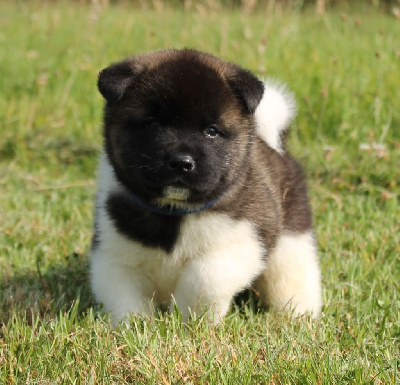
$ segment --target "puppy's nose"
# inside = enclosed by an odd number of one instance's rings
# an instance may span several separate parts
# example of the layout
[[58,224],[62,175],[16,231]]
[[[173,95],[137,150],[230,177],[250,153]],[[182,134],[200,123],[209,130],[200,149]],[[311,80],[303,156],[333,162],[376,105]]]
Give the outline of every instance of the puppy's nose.
[[193,158],[189,155],[181,154],[172,154],[168,159],[168,166],[172,169],[179,172],[188,172],[192,171],[195,167],[195,162]]

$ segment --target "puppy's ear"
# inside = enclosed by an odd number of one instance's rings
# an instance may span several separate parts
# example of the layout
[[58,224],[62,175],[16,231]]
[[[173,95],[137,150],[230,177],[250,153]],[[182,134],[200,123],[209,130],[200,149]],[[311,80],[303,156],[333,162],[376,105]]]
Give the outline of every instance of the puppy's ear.
[[112,65],[102,70],[99,75],[97,85],[100,92],[107,101],[111,103],[118,101],[122,98],[127,88],[132,82],[135,73],[135,69],[132,61],[127,60]]
[[236,94],[239,100],[243,103],[246,108],[250,113],[254,113],[263,95],[264,89],[264,83],[255,76],[250,72],[239,67],[235,66],[235,70],[227,79],[229,84],[232,88]]

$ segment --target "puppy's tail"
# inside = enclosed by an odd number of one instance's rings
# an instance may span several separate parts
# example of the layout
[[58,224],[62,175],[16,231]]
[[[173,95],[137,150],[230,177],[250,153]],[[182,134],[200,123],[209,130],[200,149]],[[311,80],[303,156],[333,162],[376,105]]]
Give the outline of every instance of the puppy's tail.
[[256,129],[259,137],[265,141],[268,145],[279,153],[283,153],[282,139],[281,135],[288,127],[296,115],[296,105],[294,96],[287,88],[285,84],[272,80],[266,80],[264,83],[264,91],[263,96],[255,111]]

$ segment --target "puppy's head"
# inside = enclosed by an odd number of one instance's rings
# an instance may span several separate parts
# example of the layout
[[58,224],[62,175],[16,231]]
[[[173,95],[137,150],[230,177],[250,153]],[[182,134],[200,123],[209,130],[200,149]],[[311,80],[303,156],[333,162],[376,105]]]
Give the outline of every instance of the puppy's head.
[[233,64],[222,61],[213,56],[192,50],[167,50],[134,57],[106,68],[99,75],[98,84],[99,90],[106,100],[104,126],[106,152],[119,180],[130,192],[146,202],[153,204],[192,207],[206,204],[223,195],[244,167],[255,131],[254,113],[262,97],[264,90],[263,83],[249,72]]

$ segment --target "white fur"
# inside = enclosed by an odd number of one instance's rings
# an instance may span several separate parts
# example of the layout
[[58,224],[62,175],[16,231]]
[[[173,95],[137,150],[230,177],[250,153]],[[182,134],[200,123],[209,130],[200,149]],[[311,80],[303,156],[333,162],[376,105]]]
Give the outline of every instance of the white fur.
[[166,199],[179,200],[187,200],[190,196],[190,190],[187,188],[178,187],[172,186],[168,186],[164,188],[163,192],[164,196]]
[[167,206],[171,206],[172,208],[183,209],[187,209],[189,210],[194,208],[194,206],[186,201],[190,196],[190,190],[186,188],[177,187],[173,186],[168,186],[163,189],[163,197],[158,198],[152,203],[157,205],[160,207]]
[[154,305],[170,303],[173,297],[185,320],[191,312],[211,309],[210,316],[215,323],[228,311],[232,297],[251,283],[265,268],[263,257],[265,252],[257,238],[256,232],[252,224],[246,221],[236,221],[223,214],[191,214],[185,217],[177,243],[172,253],[168,254],[162,250],[146,247],[119,234],[107,214],[105,208],[108,192],[122,190],[107,159],[103,155],[99,171],[99,192],[97,196],[98,228],[100,243],[92,253],[91,260],[92,289],[97,299],[105,305],[106,310],[111,312],[114,325],[130,313],[151,314]]
[[321,296],[320,271],[313,233],[308,232],[301,234],[287,233],[281,236],[274,252],[268,256],[266,269],[262,275],[257,281],[256,285],[262,296],[271,307],[279,310],[286,309],[293,309],[295,314],[303,314],[309,312],[315,317],[319,315],[322,303]]
[[287,90],[285,85],[270,81],[266,81],[264,85],[264,92],[261,100],[255,111],[256,127],[257,132],[260,138],[264,140],[270,147],[280,153],[283,151],[281,143],[281,134],[288,126],[296,114],[296,106],[293,95]]
[[[263,260],[264,250],[257,239],[256,232],[252,225],[246,221],[235,221],[222,214],[203,214],[186,217],[182,235],[178,242],[177,249],[173,252],[186,260],[180,273],[173,296],[179,309],[182,313],[184,319],[188,316],[190,311],[196,311],[202,313],[206,310],[212,310],[209,314],[213,322],[218,322],[228,311],[231,300],[234,295],[249,286],[252,282],[265,268]],[[192,249],[193,245],[197,250],[194,255]]]

